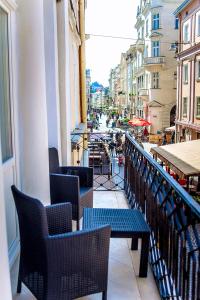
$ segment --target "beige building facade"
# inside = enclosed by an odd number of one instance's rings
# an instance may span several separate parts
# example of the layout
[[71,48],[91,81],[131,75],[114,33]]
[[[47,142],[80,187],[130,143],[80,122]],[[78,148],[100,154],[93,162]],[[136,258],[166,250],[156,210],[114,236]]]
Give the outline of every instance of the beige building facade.
[[176,134],[178,142],[192,140],[200,138],[200,3],[198,0],[188,1],[190,0],[184,2],[175,12],[175,14],[179,19],[180,26],[179,35],[179,42],[177,60],[178,58],[178,83],[177,106]]
[[178,38],[178,27],[177,21],[173,13],[180,3],[180,0],[175,1],[165,0],[149,0],[145,1],[141,0],[138,7],[137,16],[135,27],[138,34],[138,38],[136,43],[137,57],[137,61],[135,73],[136,79],[136,116],[147,119],[151,124],[151,133],[156,133],[174,124],[175,109],[176,101],[176,65],[177,65],[174,51],[170,51],[175,49],[174,45]]

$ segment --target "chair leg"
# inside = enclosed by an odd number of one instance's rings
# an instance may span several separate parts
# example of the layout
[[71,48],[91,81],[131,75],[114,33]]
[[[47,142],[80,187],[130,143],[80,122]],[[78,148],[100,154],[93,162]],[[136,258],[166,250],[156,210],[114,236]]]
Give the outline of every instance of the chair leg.
[[22,284],[20,279],[18,279],[17,289],[17,293],[21,293],[21,290]]
[[107,300],[107,291],[104,291],[102,294],[102,300]]

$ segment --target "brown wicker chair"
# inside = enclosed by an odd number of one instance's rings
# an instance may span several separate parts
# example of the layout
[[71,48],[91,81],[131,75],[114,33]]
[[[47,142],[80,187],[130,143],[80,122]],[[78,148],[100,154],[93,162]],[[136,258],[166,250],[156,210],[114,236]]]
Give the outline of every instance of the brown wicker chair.
[[83,207],[93,208],[93,168],[74,166],[60,167],[59,164],[58,152],[56,148],[49,148],[49,159],[50,181],[50,186],[51,204],[66,202],[70,202],[72,205],[72,218],[77,221],[77,230],[79,230],[79,221],[83,214]]
[[20,263],[17,292],[21,293],[21,283],[24,283],[38,300],[69,300],[95,293],[103,292],[102,300],[107,300],[108,259],[110,234],[110,226],[104,226],[97,229],[84,231],[70,232],[72,228],[71,203],[65,203],[44,207],[40,201],[22,193],[14,186],[11,187],[17,210],[19,222],[21,250],[20,257]]

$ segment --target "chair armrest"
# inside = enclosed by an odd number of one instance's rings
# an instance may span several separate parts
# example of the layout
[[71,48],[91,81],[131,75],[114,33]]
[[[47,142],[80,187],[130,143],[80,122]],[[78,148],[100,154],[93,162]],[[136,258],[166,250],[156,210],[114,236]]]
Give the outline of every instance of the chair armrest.
[[72,205],[69,203],[63,203],[59,204],[51,205],[45,207],[46,211],[47,218],[48,224],[49,234],[52,235],[62,234],[64,233],[71,232],[72,230]]
[[47,245],[49,267],[49,271],[55,274],[65,274],[66,278],[72,274],[72,272],[81,274],[82,273],[90,274],[91,273],[95,276],[100,277],[99,273],[104,272],[108,269],[108,262],[109,248],[111,229],[109,225],[103,226],[96,229],[80,231],[75,232],[62,235],[53,236],[46,239]]
[[79,177],[77,176],[58,174],[50,174],[50,187],[51,203],[53,204],[67,202],[78,205],[79,203],[80,196]]
[[60,167],[61,173],[63,174],[67,174],[69,172],[73,173],[73,172],[75,173],[70,175],[73,175],[79,176],[79,178],[81,187],[82,186],[89,187],[93,187],[93,168],[88,167],[72,166],[69,166],[65,167]]

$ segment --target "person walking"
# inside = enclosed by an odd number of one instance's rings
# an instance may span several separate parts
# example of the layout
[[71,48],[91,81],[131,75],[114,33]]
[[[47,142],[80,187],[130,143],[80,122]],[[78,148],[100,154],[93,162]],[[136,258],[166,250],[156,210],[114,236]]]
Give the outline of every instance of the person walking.
[[114,140],[110,140],[112,141],[109,143],[109,149],[111,157],[114,157],[115,148],[116,144],[115,144]]
[[106,127],[110,126],[109,125],[110,120],[108,119],[106,119]]

